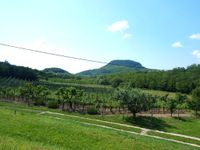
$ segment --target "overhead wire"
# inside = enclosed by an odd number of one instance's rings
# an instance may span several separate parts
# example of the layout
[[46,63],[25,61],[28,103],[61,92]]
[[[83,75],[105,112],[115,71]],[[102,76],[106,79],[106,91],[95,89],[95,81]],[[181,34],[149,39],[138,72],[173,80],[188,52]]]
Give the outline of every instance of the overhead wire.
[[107,62],[96,60],[89,59],[78,57],[70,56],[62,54],[53,53],[40,50],[33,49],[19,46],[12,45],[3,43],[0,43],[0,46],[11,47],[9,48],[14,48],[26,51],[30,51],[32,52],[45,54],[49,55],[53,55],[54,56],[67,58],[72,59],[78,60],[91,62],[95,63],[104,64],[108,64]]

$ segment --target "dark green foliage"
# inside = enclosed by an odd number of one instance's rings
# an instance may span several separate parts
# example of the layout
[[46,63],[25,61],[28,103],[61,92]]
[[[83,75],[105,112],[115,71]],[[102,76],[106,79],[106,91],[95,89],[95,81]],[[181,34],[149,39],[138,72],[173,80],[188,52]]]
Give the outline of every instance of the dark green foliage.
[[5,77],[9,78],[10,77],[19,79],[28,80],[37,80],[38,78],[36,73],[37,72],[32,69],[25,67],[21,67],[13,65],[11,65],[7,62],[0,62],[0,77]]
[[[108,75],[106,76],[100,77],[104,79],[104,80],[111,81],[114,79],[118,79],[122,80],[124,86],[125,85],[129,85],[134,88],[143,88],[157,90],[167,91],[174,92],[189,93],[198,86],[200,86],[200,65],[193,65],[186,68],[176,68],[172,70],[164,71],[157,71],[139,72],[131,72],[123,74]],[[112,83],[109,84],[112,85]]]
[[32,103],[36,106],[46,106],[46,101],[43,99],[37,99]]
[[187,103],[187,96],[185,94],[177,93],[175,98],[176,102],[176,107],[178,115],[178,119],[179,117],[179,111],[182,109],[186,109],[188,107],[186,101]]
[[122,79],[118,78],[114,78],[111,82],[112,87],[115,88],[119,86],[123,81]]
[[167,109],[170,111],[171,116],[172,118],[172,115],[174,112],[176,108],[176,100],[172,98],[168,98],[166,104]]
[[51,73],[49,72],[54,73],[68,73],[68,72],[62,69],[58,68],[47,68],[42,71],[47,72],[48,72]]
[[47,98],[47,96],[49,93],[48,89],[46,87],[42,86],[38,85],[40,86],[34,86],[33,84],[29,83],[25,84],[23,86],[19,88],[19,97],[23,98],[27,103],[29,105],[33,103],[33,104],[38,105],[45,105],[45,102]]
[[195,111],[196,117],[198,115],[198,111],[200,111],[200,87],[198,87],[192,91],[192,98],[193,99],[189,100],[189,107],[193,110]]
[[62,69],[58,68],[47,68],[42,71],[47,74],[45,75],[49,78],[55,78],[55,77],[63,79],[70,79],[74,78],[73,75],[66,71]]
[[91,106],[87,108],[87,113],[91,115],[97,115],[98,113],[98,111],[96,107],[92,106]]
[[140,90],[139,89],[127,88],[126,89],[122,89],[117,91],[115,97],[117,99],[121,101],[122,101],[122,102],[126,107],[127,105],[127,107],[130,112],[132,112],[134,118],[135,116],[136,118],[136,113],[140,112],[145,111],[148,109],[148,100],[147,95]]
[[25,84],[25,83],[29,83],[30,82],[25,80],[19,79],[18,79],[10,77],[9,78],[5,77],[1,78],[3,77],[0,77],[0,87],[4,87],[5,88],[9,87],[16,88]]
[[49,102],[48,100],[47,107],[50,108],[55,109],[59,107],[59,105],[57,101],[50,100]]
[[107,80],[109,79],[104,78],[100,78],[98,81],[99,84],[102,85],[109,85],[111,83]]

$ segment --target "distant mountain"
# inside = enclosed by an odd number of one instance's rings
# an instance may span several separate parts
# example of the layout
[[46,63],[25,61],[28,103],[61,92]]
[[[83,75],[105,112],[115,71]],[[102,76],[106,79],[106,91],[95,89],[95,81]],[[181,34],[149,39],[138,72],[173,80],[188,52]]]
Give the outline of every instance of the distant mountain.
[[46,68],[42,71],[48,73],[62,74],[70,74],[70,73],[60,68]]
[[112,61],[106,65],[98,69],[89,70],[78,73],[78,75],[87,76],[102,75],[111,74],[124,73],[136,71],[147,71],[148,69],[143,66],[138,62],[137,62],[130,60],[114,60]]

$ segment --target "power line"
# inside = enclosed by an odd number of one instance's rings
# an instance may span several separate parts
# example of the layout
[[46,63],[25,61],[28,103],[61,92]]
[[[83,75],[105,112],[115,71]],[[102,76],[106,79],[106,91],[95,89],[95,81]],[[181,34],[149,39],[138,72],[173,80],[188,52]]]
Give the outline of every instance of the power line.
[[91,62],[103,64],[107,64],[109,63],[101,61],[95,60],[94,60],[83,58],[76,57],[70,56],[65,55],[61,54],[52,53],[39,50],[32,49],[18,46],[10,45],[11,44],[0,43],[1,46],[9,47],[19,49],[26,51],[32,51],[30,52],[40,53],[44,54],[51,55],[59,57],[63,57],[71,59],[86,61]]

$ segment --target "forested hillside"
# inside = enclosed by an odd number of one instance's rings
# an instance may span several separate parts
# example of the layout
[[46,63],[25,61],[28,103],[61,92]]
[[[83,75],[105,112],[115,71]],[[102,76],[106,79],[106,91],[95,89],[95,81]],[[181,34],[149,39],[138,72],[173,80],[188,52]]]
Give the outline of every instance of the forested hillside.
[[137,62],[130,60],[114,60],[112,61],[106,65],[98,69],[88,70],[82,72],[77,75],[88,76],[103,75],[114,74],[125,73],[129,72],[142,71],[147,71],[148,69],[144,67],[138,62]]
[[[5,78],[14,78],[22,80],[27,80],[31,81],[40,80],[46,80],[64,82],[71,83],[72,80],[74,84],[75,83],[82,83],[93,84],[110,85],[114,88],[120,86],[126,86],[128,85],[135,88],[141,88],[158,90],[176,92],[189,93],[198,86],[200,85],[200,65],[192,65],[185,68],[176,68],[172,70],[165,71],[159,70],[144,71],[140,71],[121,73],[116,73],[111,75],[107,75],[87,77],[82,77],[73,75],[66,73],[57,73],[42,71],[34,70],[29,68],[12,65],[7,62],[0,62],[0,77]],[[118,66],[123,68],[127,67]],[[108,67],[110,65],[107,65],[107,69]],[[138,65],[136,64],[135,68]],[[139,67],[141,67],[139,63]],[[62,70],[57,70],[60,71]]]
[[192,65],[185,68],[176,68],[172,70],[165,71],[161,71],[141,72],[135,72],[124,74],[118,74],[106,76],[103,76],[99,78],[100,84],[104,84],[111,85],[114,87],[126,85],[128,84],[133,87],[140,88],[152,89],[159,90],[175,92],[189,93],[195,88],[200,85],[200,65]]
[[20,79],[34,81],[32,80],[37,80],[38,78],[37,74],[36,72],[38,71],[28,68],[29,67],[24,67],[12,65],[5,61],[6,62],[0,62],[0,77],[5,77],[9,78],[10,77]]

